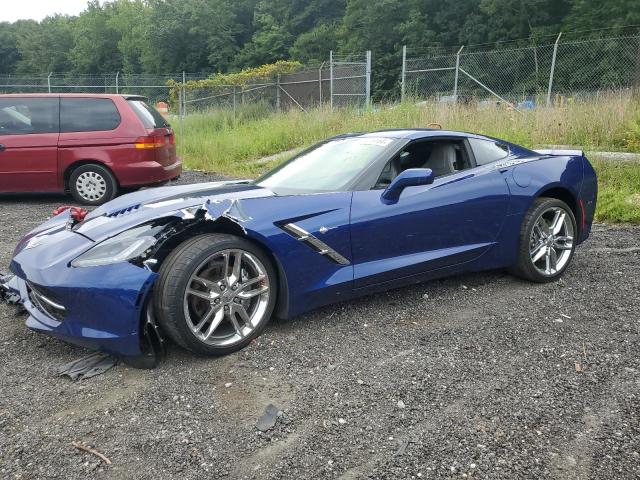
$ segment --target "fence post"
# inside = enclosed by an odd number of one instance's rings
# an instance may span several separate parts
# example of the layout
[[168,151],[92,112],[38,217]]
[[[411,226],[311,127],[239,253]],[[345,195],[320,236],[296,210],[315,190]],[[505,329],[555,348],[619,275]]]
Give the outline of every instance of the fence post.
[[405,98],[405,92],[406,70],[406,55],[407,49],[406,45],[403,45],[402,50],[402,62],[401,85],[401,102],[404,102]]
[[329,64],[330,70],[330,108],[333,109],[333,52],[331,49],[330,54],[330,60],[329,58],[330,66]]
[[322,62],[322,63],[319,68],[319,80],[318,78],[319,84],[319,107],[322,107],[322,70],[324,66],[325,62]]
[[454,102],[457,103],[458,89],[459,70],[460,68],[460,54],[464,47],[464,45],[459,48],[456,54],[456,66],[455,70],[454,87],[453,98],[454,96]]
[[560,32],[555,42],[554,46],[551,66],[549,80],[547,96],[546,103],[549,107],[551,103],[551,98],[553,82],[558,45],[562,34],[562,32]]
[[182,73],[182,86],[183,96],[182,94],[183,104],[182,113],[183,117],[186,116],[186,75],[184,71]]
[[371,50],[366,50],[366,84],[365,88],[366,100],[366,107],[369,108],[371,104]]
[[52,73],[53,72],[49,72],[49,73],[47,77],[48,91],[48,93],[51,93],[51,84],[50,80]]
[[233,113],[234,121],[236,118],[236,87],[234,84],[233,89]]
[[116,94],[120,93],[119,92],[119,71],[117,71],[115,79],[115,84]]
[[277,74],[276,85],[276,108],[277,112],[280,112],[281,108],[280,88],[280,73]]

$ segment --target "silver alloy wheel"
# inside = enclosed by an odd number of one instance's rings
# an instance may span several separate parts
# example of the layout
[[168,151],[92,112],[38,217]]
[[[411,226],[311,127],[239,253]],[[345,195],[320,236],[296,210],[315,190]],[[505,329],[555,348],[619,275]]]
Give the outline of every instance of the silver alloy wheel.
[[214,254],[201,263],[194,271],[189,280],[184,295],[184,315],[190,329],[199,340],[210,345],[225,346],[233,344],[250,335],[263,319],[269,302],[269,279],[264,266],[256,256],[244,250],[238,249],[227,249]]
[[566,210],[560,207],[552,207],[547,209],[538,216],[531,232],[529,248],[531,261],[538,272],[546,276],[552,276],[563,269],[569,260],[573,249],[574,230],[570,215]]
[[88,172],[81,173],[76,180],[75,186],[78,193],[83,199],[91,202],[96,201],[103,197],[106,193],[107,189],[107,183],[105,178],[100,173],[93,171],[86,171]]

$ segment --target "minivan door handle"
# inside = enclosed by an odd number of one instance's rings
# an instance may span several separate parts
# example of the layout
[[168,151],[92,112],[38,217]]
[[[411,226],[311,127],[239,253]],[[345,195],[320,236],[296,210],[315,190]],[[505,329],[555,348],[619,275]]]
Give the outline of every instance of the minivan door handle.
[[0,152],[4,151],[6,150],[6,146],[4,144],[0,144]]

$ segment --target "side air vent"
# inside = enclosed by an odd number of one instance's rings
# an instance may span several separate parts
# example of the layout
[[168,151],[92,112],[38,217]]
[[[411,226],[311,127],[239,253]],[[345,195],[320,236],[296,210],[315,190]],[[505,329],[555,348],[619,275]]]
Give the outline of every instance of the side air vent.
[[282,225],[282,228],[300,241],[303,242],[320,254],[329,258],[335,262],[342,265],[346,265],[350,263],[349,260],[310,233],[293,223]]
[[124,215],[125,215],[136,210],[140,207],[140,204],[136,204],[138,205],[133,205],[129,207],[117,210],[114,211],[107,214],[106,216],[112,218],[118,217]]

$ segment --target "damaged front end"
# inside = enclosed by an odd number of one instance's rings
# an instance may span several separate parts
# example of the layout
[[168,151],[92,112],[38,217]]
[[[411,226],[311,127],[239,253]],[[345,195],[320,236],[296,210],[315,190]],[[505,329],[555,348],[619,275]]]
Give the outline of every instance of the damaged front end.
[[11,305],[18,305],[21,303],[20,298],[20,294],[19,289],[18,280],[15,275],[5,274],[0,273],[0,300],[7,303]]
[[124,213],[97,212],[84,219],[75,219],[69,209],[64,210],[23,239],[16,248],[10,269],[15,275],[0,276],[0,298],[11,303],[22,304],[29,314],[26,324],[31,329],[92,349],[107,352],[138,368],[154,368],[165,356],[165,339],[155,319],[152,298],[153,285],[164,260],[178,245],[194,235],[211,230],[244,232],[241,222],[247,218],[237,200],[207,200],[197,205],[185,205],[187,199],[167,202],[159,201],[130,208]]

